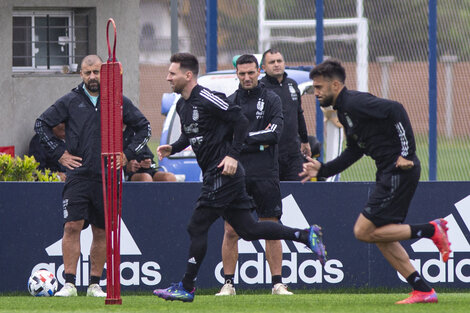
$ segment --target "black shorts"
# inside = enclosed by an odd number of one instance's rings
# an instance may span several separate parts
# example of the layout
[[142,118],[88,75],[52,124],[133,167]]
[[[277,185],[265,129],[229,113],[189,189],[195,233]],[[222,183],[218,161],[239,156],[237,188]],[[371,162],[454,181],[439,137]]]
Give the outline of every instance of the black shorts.
[[102,229],[105,229],[104,205],[103,200],[103,189],[101,181],[88,180],[81,178],[71,177],[66,180],[63,191],[63,205],[64,223],[72,221],[85,220],[84,229],[90,224]]
[[255,207],[255,204],[253,200],[246,191],[244,167],[238,162],[237,172],[232,176],[222,175],[222,168],[215,168],[204,173],[200,197],[197,202],[197,207],[204,207],[226,209],[251,209]]
[[303,166],[304,160],[302,155],[299,149],[298,153],[294,153],[279,155],[279,175],[280,181],[298,181],[302,179],[298,174],[303,171]]
[[279,180],[275,178],[268,178],[268,179],[249,177],[249,175],[246,179],[246,186],[248,194],[253,197],[256,204],[256,210],[258,218],[280,218],[282,214],[282,202],[280,189]]
[[402,170],[395,167],[395,164],[390,165],[389,167],[377,173],[376,184],[375,188],[369,197],[368,202],[362,213],[367,218],[377,227],[383,226],[389,224],[393,224],[402,223],[406,217],[410,203],[413,197],[419,181],[421,169],[419,160],[415,157],[413,169],[407,170]]
[[131,181],[131,179],[134,174],[143,173],[148,173],[152,178],[153,180],[153,176],[157,173],[157,169],[153,168],[154,167],[151,167],[147,168],[140,168],[135,172],[126,172],[125,175],[126,176],[125,179],[127,181]]

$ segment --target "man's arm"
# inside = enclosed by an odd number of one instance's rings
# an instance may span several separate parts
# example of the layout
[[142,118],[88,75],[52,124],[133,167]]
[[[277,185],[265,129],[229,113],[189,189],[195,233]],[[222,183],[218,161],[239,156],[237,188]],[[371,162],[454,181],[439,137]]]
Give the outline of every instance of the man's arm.
[[66,95],[58,100],[38,117],[35,122],[34,129],[39,136],[41,143],[48,150],[55,161],[59,161],[67,149],[59,138],[55,137],[52,129],[61,122],[65,122],[68,118],[68,104],[69,100]]
[[300,148],[302,155],[307,156],[311,156],[311,150],[310,145],[308,141],[308,133],[305,118],[303,112],[300,91],[296,88],[297,92],[299,105],[298,108],[298,131],[301,143],[301,147]]
[[135,107],[132,103],[127,97],[123,97],[123,123],[134,130],[135,134],[123,152],[127,160],[136,159],[137,155],[143,150],[151,136],[151,129],[149,121],[145,117],[140,111],[137,107]]
[[282,132],[283,127],[283,123],[282,104],[280,98],[273,92],[271,95],[266,97],[267,105],[269,108],[269,116],[265,119],[269,121],[269,123],[265,128],[260,130],[248,133],[246,140],[246,144],[251,145],[255,145],[259,151],[259,146],[274,145],[278,143]]

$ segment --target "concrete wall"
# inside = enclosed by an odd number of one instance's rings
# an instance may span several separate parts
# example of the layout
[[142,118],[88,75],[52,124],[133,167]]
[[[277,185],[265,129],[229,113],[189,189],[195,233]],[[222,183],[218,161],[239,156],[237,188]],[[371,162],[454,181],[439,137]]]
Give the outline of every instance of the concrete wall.
[[27,152],[29,141],[34,133],[33,126],[36,118],[57,99],[69,91],[81,81],[79,74],[45,73],[12,73],[12,11],[17,8],[37,8],[46,9],[69,8],[96,8],[96,42],[90,45],[98,47],[96,52],[106,61],[108,52],[106,42],[106,25],[108,18],[113,18],[117,26],[117,41],[116,54],[124,69],[124,76],[123,88],[124,92],[137,106],[139,98],[139,16],[139,0],[103,0],[99,1],[91,0],[74,1],[68,0],[1,0],[0,5],[0,37],[2,41],[0,48],[0,88],[1,92],[0,103],[0,146],[15,145],[16,154],[21,156]]

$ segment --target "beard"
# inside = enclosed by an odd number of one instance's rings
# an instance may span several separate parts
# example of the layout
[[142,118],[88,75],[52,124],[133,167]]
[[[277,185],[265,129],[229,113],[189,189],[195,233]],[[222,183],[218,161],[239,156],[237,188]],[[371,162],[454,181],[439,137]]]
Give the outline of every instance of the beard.
[[324,97],[322,101],[319,101],[321,107],[328,107],[332,105],[333,103],[333,95],[328,95],[330,96]]
[[174,85],[173,86],[173,91],[178,94],[181,94],[184,88],[180,86]]
[[95,79],[91,80],[90,80],[86,83],[85,84],[86,88],[91,92],[96,92],[100,91],[100,82],[97,80],[93,80]]

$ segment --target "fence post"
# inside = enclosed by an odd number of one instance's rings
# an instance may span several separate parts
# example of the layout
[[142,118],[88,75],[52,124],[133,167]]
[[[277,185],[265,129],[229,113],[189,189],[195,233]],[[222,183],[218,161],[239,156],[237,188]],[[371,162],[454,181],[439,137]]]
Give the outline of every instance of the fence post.
[[390,74],[389,70],[392,63],[394,62],[395,58],[394,56],[378,56],[376,60],[381,66],[381,97],[387,99],[389,98],[390,82]]
[[453,92],[453,66],[458,60],[458,56],[454,55],[445,55],[440,57],[440,61],[444,63],[445,69],[445,116],[446,138],[453,138],[453,96],[452,98]]

